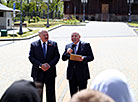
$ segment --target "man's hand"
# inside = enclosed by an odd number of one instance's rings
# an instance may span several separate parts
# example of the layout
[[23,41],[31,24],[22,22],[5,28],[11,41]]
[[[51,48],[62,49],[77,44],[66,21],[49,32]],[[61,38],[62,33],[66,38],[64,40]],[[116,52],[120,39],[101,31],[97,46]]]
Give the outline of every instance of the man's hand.
[[81,62],[82,60],[83,62],[84,57],[77,57],[76,59]]
[[73,51],[73,49],[69,48],[67,49],[67,53],[71,54]]
[[51,66],[47,63],[43,63],[45,64],[42,64],[42,68],[40,68],[44,71],[47,71],[50,67]]

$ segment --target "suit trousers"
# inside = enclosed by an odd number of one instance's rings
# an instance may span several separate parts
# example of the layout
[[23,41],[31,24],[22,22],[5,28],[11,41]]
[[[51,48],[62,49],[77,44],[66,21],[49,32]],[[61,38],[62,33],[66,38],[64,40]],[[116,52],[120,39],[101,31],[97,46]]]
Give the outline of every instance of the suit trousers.
[[84,89],[88,88],[87,87],[87,80],[78,80],[75,73],[74,73],[72,78],[73,79],[69,80],[69,85],[71,97],[76,93],[81,90]]
[[46,99],[47,101],[45,102],[56,102],[55,88],[55,78],[51,78],[53,79],[48,79],[43,82],[39,82],[34,80],[34,82],[35,84],[41,99],[41,102],[42,102],[43,98],[43,88],[45,83],[46,87]]

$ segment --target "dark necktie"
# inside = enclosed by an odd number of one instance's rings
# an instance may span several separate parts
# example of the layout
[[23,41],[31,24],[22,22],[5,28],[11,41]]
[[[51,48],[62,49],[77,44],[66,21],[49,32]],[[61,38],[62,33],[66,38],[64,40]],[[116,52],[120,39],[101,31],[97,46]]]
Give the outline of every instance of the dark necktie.
[[77,44],[74,48],[74,53],[76,54],[77,51],[76,50]]
[[75,45],[75,47],[73,49],[73,53],[76,54],[76,49],[77,45]]
[[43,52],[45,58],[46,56],[46,49],[45,45],[46,43],[44,41],[43,46]]

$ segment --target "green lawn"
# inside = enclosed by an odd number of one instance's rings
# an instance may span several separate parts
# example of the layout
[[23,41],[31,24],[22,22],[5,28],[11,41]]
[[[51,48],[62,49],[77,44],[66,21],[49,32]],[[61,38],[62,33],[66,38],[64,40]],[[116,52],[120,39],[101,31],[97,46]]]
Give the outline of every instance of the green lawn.
[[[70,25],[78,25],[81,23],[79,21],[75,19],[67,20],[64,21],[63,19],[58,20],[52,19],[49,20],[50,27],[46,29],[49,29],[53,27],[61,24]],[[28,21],[24,21],[23,23],[26,23],[28,28],[31,27],[40,27],[41,28],[42,27],[46,27],[47,21],[47,19],[41,19],[37,22],[33,22],[35,21],[31,20],[31,23],[28,23]],[[39,28],[38,29],[31,31],[23,32],[23,34],[21,35],[17,34],[11,35],[9,35],[5,37],[0,37],[0,39],[11,38],[13,38],[13,36],[16,38],[21,38],[29,36],[35,34],[39,31]],[[20,24],[20,22],[15,22],[15,24]]]
[[[46,18],[45,20],[39,20],[41,21],[34,23],[32,23],[24,22],[27,23],[27,27],[46,27],[47,22]],[[51,27],[58,25],[63,23],[58,21],[53,20],[49,20],[50,27]]]
[[[27,24],[27,27],[46,27],[47,21],[46,19],[41,19],[41,20],[37,22],[38,21],[34,22],[33,20],[29,21],[32,23],[28,23],[28,21],[26,21],[22,22]],[[51,20],[50,18],[49,23],[51,28],[52,27],[63,23],[62,21]],[[15,22],[15,24],[19,24],[21,22]]]
[[127,24],[131,25],[130,26],[138,27],[138,22],[132,22]]
[[[134,27],[138,27],[138,22],[132,22],[127,24],[131,25],[130,26]],[[138,32],[138,29],[136,29],[137,30]]]
[[25,32],[24,31],[22,35],[16,34],[9,34],[6,36],[4,36],[0,37],[0,39],[9,39],[14,37],[15,38],[22,38],[35,34],[40,30],[38,29],[34,30]]

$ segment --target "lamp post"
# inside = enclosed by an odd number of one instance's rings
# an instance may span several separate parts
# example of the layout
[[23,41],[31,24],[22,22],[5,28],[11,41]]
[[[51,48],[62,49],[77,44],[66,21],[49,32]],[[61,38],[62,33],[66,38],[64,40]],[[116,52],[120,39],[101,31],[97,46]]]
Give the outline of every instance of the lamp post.
[[83,5],[83,20],[85,23],[85,6],[88,2],[88,0],[81,0],[81,2]]
[[33,10],[33,18],[35,15],[35,10]]
[[132,4],[131,0],[129,0],[129,11],[128,15],[129,17],[128,22],[131,22],[131,4]]
[[37,6],[36,11],[37,9],[36,13],[37,11],[37,16],[39,16],[39,9],[38,11],[39,6],[39,2],[37,2],[37,0],[36,1],[36,8]]
[[58,19],[60,19],[60,9],[58,12]]
[[45,19],[45,10],[43,8],[43,19]]
[[10,0],[7,0],[7,7],[8,5]]
[[74,15],[76,19],[76,6],[74,6]]
[[22,35],[23,34],[22,29],[22,0],[20,0],[20,25],[19,34]]
[[47,5],[48,6],[47,11],[47,22],[46,27],[48,28],[50,26],[49,23],[49,2],[52,2],[52,0],[43,0],[43,3],[44,1]]
[[28,14],[27,15],[29,18],[29,0],[27,0],[27,5],[28,3],[27,10]]
[[57,6],[56,4],[55,14],[55,18],[57,18]]
[[39,12],[38,7],[39,9],[39,4],[37,4],[37,15],[39,18]]
[[54,11],[52,9],[51,13],[51,17],[53,20],[53,15]]

